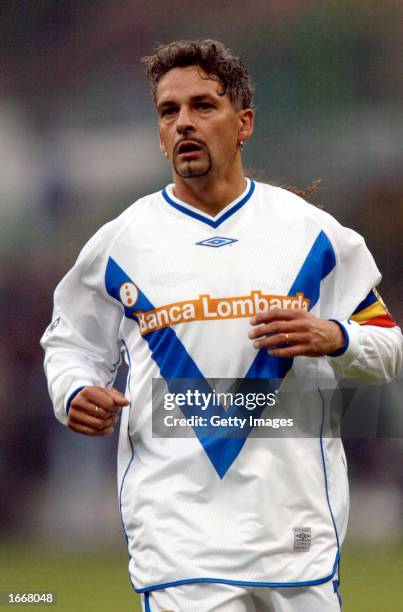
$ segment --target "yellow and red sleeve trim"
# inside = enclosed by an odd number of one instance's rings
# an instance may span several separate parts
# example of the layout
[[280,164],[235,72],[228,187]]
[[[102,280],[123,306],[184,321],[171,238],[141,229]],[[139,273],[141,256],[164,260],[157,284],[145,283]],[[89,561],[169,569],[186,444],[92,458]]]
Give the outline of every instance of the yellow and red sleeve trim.
[[382,327],[393,327],[397,325],[395,321],[387,309],[382,299],[374,288],[358,306],[350,318],[353,321],[361,325],[370,325]]

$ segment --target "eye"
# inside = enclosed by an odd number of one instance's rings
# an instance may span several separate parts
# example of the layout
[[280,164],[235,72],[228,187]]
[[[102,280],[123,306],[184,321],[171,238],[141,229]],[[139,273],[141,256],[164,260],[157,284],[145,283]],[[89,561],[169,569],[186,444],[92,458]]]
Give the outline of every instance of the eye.
[[215,107],[214,106],[212,103],[208,102],[200,102],[197,104],[197,108],[201,110],[209,110]]
[[173,116],[176,112],[176,108],[174,107],[167,107],[161,111],[161,117],[168,117]]

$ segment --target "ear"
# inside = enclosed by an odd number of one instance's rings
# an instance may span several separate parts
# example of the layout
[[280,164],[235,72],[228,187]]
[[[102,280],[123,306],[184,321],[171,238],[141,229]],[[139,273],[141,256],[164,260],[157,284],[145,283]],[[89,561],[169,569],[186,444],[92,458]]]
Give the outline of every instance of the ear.
[[254,111],[249,108],[248,109],[244,109],[239,112],[240,130],[239,128],[238,136],[239,142],[246,142],[251,137],[253,133],[254,123]]

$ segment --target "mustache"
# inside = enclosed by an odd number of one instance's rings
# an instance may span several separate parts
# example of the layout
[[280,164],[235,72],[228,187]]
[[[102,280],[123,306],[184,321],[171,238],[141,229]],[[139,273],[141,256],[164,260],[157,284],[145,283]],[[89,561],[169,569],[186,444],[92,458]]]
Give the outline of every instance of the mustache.
[[175,144],[174,149],[174,154],[176,153],[180,145],[184,142],[193,142],[198,144],[201,146],[206,147],[206,146],[205,142],[201,139],[196,137],[186,137],[182,138]]

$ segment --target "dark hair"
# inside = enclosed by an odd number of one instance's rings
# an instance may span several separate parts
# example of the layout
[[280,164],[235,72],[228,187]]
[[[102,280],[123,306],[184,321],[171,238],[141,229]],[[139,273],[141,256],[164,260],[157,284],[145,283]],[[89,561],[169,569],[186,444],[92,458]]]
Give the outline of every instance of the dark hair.
[[228,94],[232,104],[239,109],[252,108],[253,86],[249,74],[241,59],[219,41],[210,39],[203,39],[194,41],[175,41],[165,45],[156,46],[154,55],[142,57],[142,61],[147,64],[146,74],[152,85],[154,100],[156,99],[156,93],[159,81],[168,71],[174,68],[196,65],[201,67],[210,78],[214,78],[222,84],[223,88],[222,95]]

